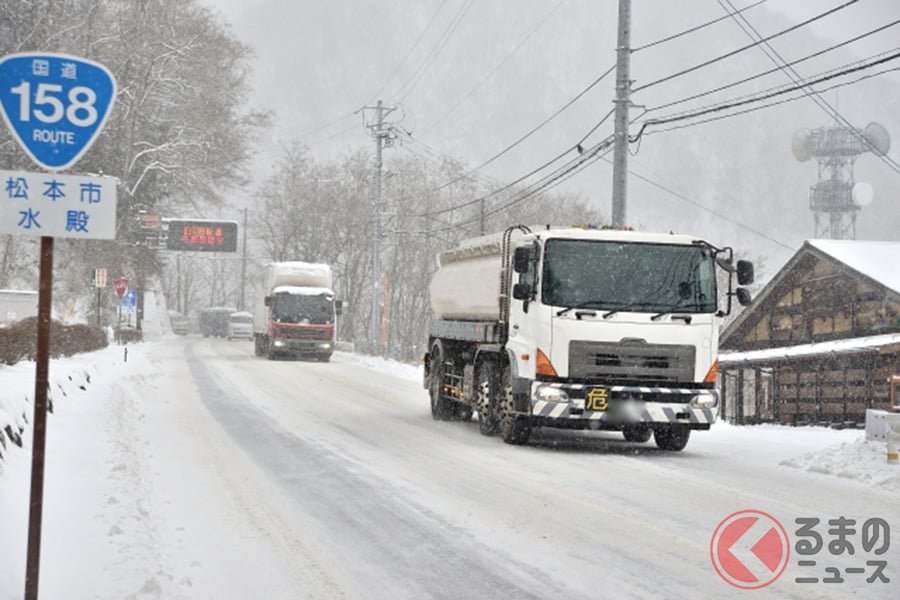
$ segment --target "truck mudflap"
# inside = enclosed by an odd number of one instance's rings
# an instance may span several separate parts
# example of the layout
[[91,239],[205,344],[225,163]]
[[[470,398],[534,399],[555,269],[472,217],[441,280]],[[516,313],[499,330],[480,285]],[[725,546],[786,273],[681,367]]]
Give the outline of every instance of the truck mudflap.
[[627,386],[612,386],[532,382],[531,413],[536,425],[579,427],[594,429],[620,429],[626,425],[642,423],[650,425],[657,424],[687,424],[693,429],[708,429],[716,420],[719,401],[718,391],[714,389],[674,388]]

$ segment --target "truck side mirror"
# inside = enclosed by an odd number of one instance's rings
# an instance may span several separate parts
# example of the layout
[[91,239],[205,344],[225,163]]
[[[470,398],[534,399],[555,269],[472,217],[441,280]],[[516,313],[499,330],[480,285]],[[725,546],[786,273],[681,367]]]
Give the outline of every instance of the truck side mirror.
[[739,285],[747,285],[753,283],[755,276],[753,263],[745,260],[737,260],[737,280]]
[[342,314],[343,302],[340,300],[335,300],[335,314],[340,315]]
[[517,300],[531,300],[531,286],[526,283],[518,283],[513,286],[513,298]]
[[264,299],[264,304],[266,307],[270,307],[272,304],[272,297],[270,296],[265,296]]
[[752,299],[751,294],[748,289],[742,287],[736,288],[736,294],[738,301],[741,306],[748,306],[752,303]]
[[516,247],[514,254],[513,266],[515,273],[526,273],[528,270],[531,258],[531,249],[528,247]]

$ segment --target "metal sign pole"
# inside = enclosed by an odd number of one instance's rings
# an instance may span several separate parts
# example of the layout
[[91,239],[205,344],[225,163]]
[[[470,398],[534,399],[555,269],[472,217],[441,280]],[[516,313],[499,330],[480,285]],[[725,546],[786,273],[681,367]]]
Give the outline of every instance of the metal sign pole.
[[52,277],[54,237],[41,237],[41,243],[37,338],[35,393],[31,485],[25,591],[25,600],[37,600],[39,577],[45,458],[49,377],[49,355],[52,290]]
[[[42,52],[23,52],[0,57],[0,115],[23,150],[45,173],[3,171],[0,179],[6,182],[6,197],[0,207],[0,233],[41,235],[39,287],[31,485],[25,590],[25,600],[37,600],[39,575],[47,422],[54,237],[72,237],[84,239],[115,239],[116,184],[114,179],[97,176],[59,175],[78,161],[97,138],[110,113],[116,94],[116,84],[111,72],[101,64],[72,55]],[[44,196],[50,195],[54,207],[37,210],[30,190],[46,189]],[[81,193],[63,193],[63,189],[77,190]]]

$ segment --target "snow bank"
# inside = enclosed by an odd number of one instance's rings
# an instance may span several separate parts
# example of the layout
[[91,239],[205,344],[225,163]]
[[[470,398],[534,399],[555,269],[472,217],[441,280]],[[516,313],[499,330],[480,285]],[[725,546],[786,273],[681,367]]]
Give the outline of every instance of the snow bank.
[[858,440],[834,445],[822,451],[809,453],[782,461],[781,465],[806,471],[855,480],[900,494],[900,466],[890,466],[886,464],[886,443],[866,441],[862,433]]

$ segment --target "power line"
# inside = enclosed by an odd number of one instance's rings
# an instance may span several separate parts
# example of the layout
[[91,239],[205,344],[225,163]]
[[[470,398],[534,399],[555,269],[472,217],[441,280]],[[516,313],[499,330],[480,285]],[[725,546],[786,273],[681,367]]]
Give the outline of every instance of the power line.
[[444,33],[413,74],[397,91],[395,95],[401,96],[398,102],[402,103],[409,95],[417,85],[443,48],[452,37],[459,25],[472,7],[474,0],[468,0],[460,8]]
[[[768,88],[706,105],[698,108],[683,110],[668,114],[668,118],[695,113],[701,110],[705,110],[733,103],[757,99],[764,100],[771,95],[777,92],[789,92],[808,87],[811,84],[801,81],[793,83],[785,83]],[[828,75],[840,74],[851,65],[857,66],[864,62],[889,57],[895,52],[900,51],[900,46],[891,50],[874,55],[861,60],[849,63],[818,73],[812,77],[822,77]],[[807,97],[820,92],[812,91],[804,91],[802,96],[797,98]],[[656,111],[663,106],[650,108],[646,112]]]
[[379,90],[374,93],[366,104],[370,104],[375,98],[379,97],[390,82],[397,74],[406,63],[420,43],[431,26],[434,22],[448,0],[443,0],[433,14],[425,27],[421,32],[407,53],[384,83]]
[[[548,124],[585,95],[598,84],[615,69],[615,65],[613,65],[564,105],[536,126],[499,152],[461,175],[431,190],[431,193],[437,192],[463,179],[468,178],[515,148],[531,136]],[[608,114],[577,144],[572,148],[577,150],[587,137],[597,129],[610,115]],[[572,150],[568,149],[559,156],[544,165],[551,164]],[[458,208],[470,205],[475,202],[469,202]],[[410,140],[414,139],[410,133],[406,132]],[[531,174],[524,176],[527,178]]]
[[591,135],[606,121],[614,114],[616,108],[613,108],[595,125],[588,131],[576,145],[575,147],[578,152],[581,153],[583,152],[583,144],[586,140]]
[[[709,213],[742,229],[746,230],[789,250],[796,251],[796,249],[760,231],[754,229],[744,224],[714,210],[709,208],[704,205],[649,178],[629,168],[629,174],[667,193],[693,205]],[[603,158],[604,161],[611,162],[607,159]]]
[[855,4],[859,0],[851,0],[844,4],[829,10],[816,16],[760,40],[691,67],[654,81],[644,85],[633,88],[631,92],[635,93],[695,71],[733,56],[771,40],[803,27]]
[[[511,188],[552,165],[575,148],[568,148],[556,157],[536,168],[527,174],[484,195],[459,205],[435,211],[409,215],[410,217],[421,218],[425,217],[430,218],[440,214],[444,214],[482,202]],[[608,148],[612,141],[612,136],[596,145],[588,151],[558,168],[554,173],[566,172],[585,163],[594,158],[602,150]],[[511,204],[504,205],[498,209],[493,209],[486,214],[494,214],[516,203],[514,200]],[[532,185],[533,187],[553,175],[546,176],[538,182]],[[461,224],[469,223],[471,221],[465,221]]]
[[[372,98],[364,104],[370,104],[387,86],[405,64],[418,46],[448,0],[442,0],[442,1],[431,17],[429,21],[407,53],[381,87],[370,97]],[[298,139],[309,137],[318,132],[328,128],[347,119],[355,117],[357,110],[343,115],[314,128],[296,135]],[[309,144],[311,146],[328,141],[356,129],[356,127],[352,127],[341,131],[335,134]]]
[[492,76],[512,58],[550,18],[566,0],[560,0],[537,24],[519,43],[515,48],[488,73],[450,110],[440,117],[425,130],[422,135],[424,135],[431,131],[445,119],[456,111]]
[[[802,95],[765,104],[726,114],[716,116],[680,125],[676,125],[666,128],[645,132],[644,136],[654,135],[680,129],[688,128],[716,121],[734,117],[796,101],[806,98],[808,94]],[[888,73],[900,71],[900,67],[895,67],[860,77],[852,81],[836,84],[817,91],[820,93],[856,84],[862,81],[883,75]]]
[[[482,215],[447,224],[441,227],[415,231],[406,231],[401,233],[421,234],[425,235],[464,227],[475,223],[483,217],[492,216],[508,209],[515,205],[525,201],[569,178],[587,166],[600,158],[600,154],[604,149],[608,153],[612,144],[612,136],[597,144],[587,152],[531,185],[523,191],[518,193],[505,203],[487,211]],[[485,196],[468,203],[470,205],[492,196],[514,185],[510,184]],[[532,174],[542,169],[542,167],[532,172]]]
[[704,115],[762,101],[770,98],[801,89],[848,74],[866,69],[900,58],[900,51],[891,51],[894,52],[881,58],[829,73],[761,96],[721,103],[707,108],[658,119],[649,119],[643,123],[640,130],[630,141],[635,141],[640,138],[646,128],[652,126],[695,118]]
[[505,204],[485,213],[488,217],[503,211],[559,184],[568,179],[611,151],[613,140],[612,135],[605,140],[597,144],[581,158],[572,161],[536,182],[515,196]]
[[[425,153],[434,158],[461,166],[461,162],[457,159],[441,152],[424,143],[420,140],[410,137],[406,137],[412,146],[421,148]],[[454,182],[463,179],[478,180],[492,184],[498,184],[497,180],[483,173],[480,173],[475,170],[471,170],[464,175],[455,179]],[[429,191],[432,193],[439,190],[436,188]]]
[[[810,89],[809,96],[817,105],[837,122],[845,127],[863,146],[872,150],[871,145],[867,139],[862,135],[834,108],[814,90]],[[755,33],[756,37],[761,37],[759,33],[743,15],[735,15],[735,19],[748,36],[753,37]],[[769,59],[779,67],[786,62],[770,44],[766,43],[763,49]],[[876,157],[896,173],[900,174],[900,165],[885,153],[875,152]],[[802,79],[797,71],[790,66],[786,66],[783,70],[793,82]],[[730,0],[725,0],[730,10],[724,6],[723,0],[719,0],[719,3],[727,13],[734,14],[734,7]],[[749,33],[748,28],[754,33]]]
[[[676,34],[665,37],[654,42],[630,49],[632,53],[674,40],[681,37],[695,32],[722,21],[728,19],[730,15],[725,15],[688,29]],[[743,12],[749,10],[766,2],[768,0],[758,0],[758,1],[739,10],[739,12]]]
[[783,67],[793,66],[814,58],[818,57],[829,52],[848,45],[895,26],[900,23],[900,19],[892,22],[850,39],[792,61],[781,66],[777,66],[749,77],[677,100],[666,103],[646,109],[649,112],[659,110],[694,100],[747,83],[773,73],[783,70]]
[[302,133],[298,134],[298,138],[308,137],[322,130],[355,116],[355,113],[347,113],[328,122],[320,126],[314,128]]
[[552,159],[544,163],[535,169],[513,181],[485,195],[455,206],[435,211],[410,215],[414,217],[428,217],[453,211],[470,206],[494,196],[518,184],[539,172],[547,168],[554,163],[557,162],[576,148],[570,147]]

